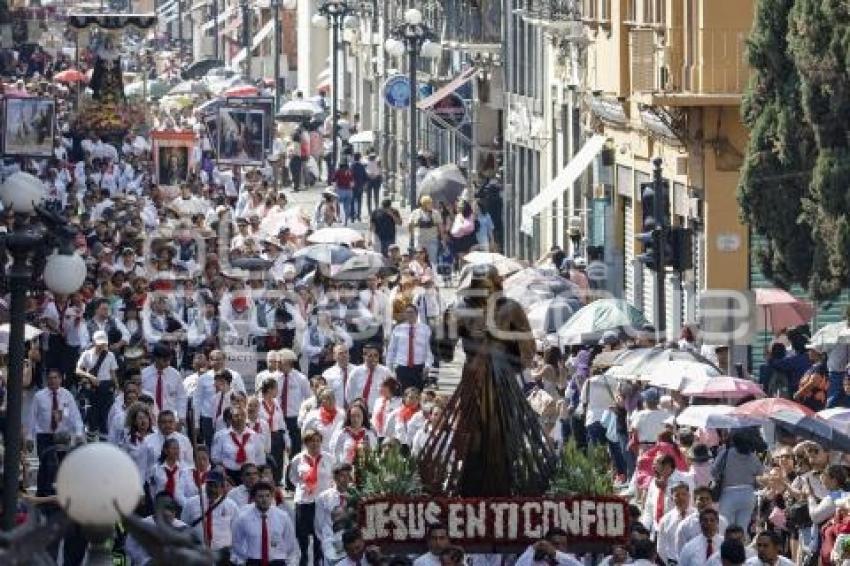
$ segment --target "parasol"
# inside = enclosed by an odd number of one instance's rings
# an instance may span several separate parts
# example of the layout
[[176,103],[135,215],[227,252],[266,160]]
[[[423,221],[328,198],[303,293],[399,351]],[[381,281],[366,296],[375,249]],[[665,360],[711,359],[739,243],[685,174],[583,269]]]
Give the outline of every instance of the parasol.
[[850,344],[850,329],[846,320],[834,323],[828,324],[819,329],[810,339],[810,343],[822,350],[825,351],[839,344]]
[[364,239],[362,234],[358,231],[350,228],[342,227],[321,228],[308,236],[307,241],[314,244],[318,244],[322,243],[329,244],[344,244],[351,245]]
[[736,416],[732,414],[734,407],[727,405],[692,405],[687,407],[678,415],[674,418],[676,425],[683,426],[688,426],[701,429],[726,429],[741,428],[754,425],[754,423],[745,417]]
[[260,233],[270,236],[277,236],[282,228],[289,228],[291,234],[298,236],[302,236],[307,233],[309,226],[309,220],[302,209],[298,206],[294,206],[283,211],[274,213],[264,217],[260,225]]
[[765,397],[765,393],[760,385],[750,380],[728,376],[719,376],[711,378],[708,382],[687,384],[681,392],[683,396],[716,399],[741,399],[752,396],[758,398]]
[[845,451],[850,451],[850,437],[837,429],[826,420],[816,415],[806,415],[792,410],[780,410],[770,413],[769,418],[779,428],[795,436],[815,441],[821,444],[827,449]]
[[331,265],[341,265],[355,254],[350,248],[336,244],[313,244],[297,251],[293,256],[297,258],[303,258],[311,260],[315,262]]
[[716,375],[720,375],[720,369],[709,360],[690,349],[680,349],[676,347],[658,346],[650,348],[638,348],[629,350],[629,354],[620,358],[617,364],[605,373],[618,377],[638,378],[652,373],[655,369],[671,361],[690,361],[709,365],[717,371]]
[[495,267],[499,275],[506,276],[519,271],[523,270],[523,265],[518,261],[498,253],[475,251],[469,253],[464,256],[463,261],[472,265],[488,264]]
[[420,196],[430,196],[435,203],[443,202],[447,204],[456,202],[466,189],[467,183],[466,177],[456,164],[450,163],[433,169],[426,174],[419,186],[419,190]]
[[283,121],[290,121],[299,122],[309,120],[322,113],[321,108],[313,102],[302,100],[291,100],[282,105],[278,114],[277,118]]
[[655,367],[651,373],[639,376],[639,379],[646,381],[653,386],[678,391],[688,387],[704,387],[710,379],[719,376],[720,372],[713,365],[692,361],[668,361]]
[[572,315],[575,311],[575,305],[569,301],[566,297],[556,297],[551,299],[547,299],[536,303],[527,310],[527,317],[532,330],[535,334],[535,338],[541,338],[546,335],[556,332]]
[[179,95],[205,95],[210,93],[209,88],[201,81],[187,80],[179,83],[168,91],[168,96]]
[[840,407],[836,407],[834,408],[826,409],[818,412],[817,415],[825,420],[845,434],[850,434],[850,408]]
[[798,299],[785,290],[773,288],[769,289],[754,289],[756,306],[759,307],[757,324],[760,330],[776,332],[808,323],[814,314],[812,304]]
[[250,85],[235,85],[225,90],[222,94],[222,96],[227,97],[246,97],[257,96],[259,91],[256,86]]
[[85,74],[76,69],[68,69],[54,74],[54,81],[67,84],[72,84],[76,83],[87,82],[87,78]]
[[366,280],[371,275],[379,274],[386,266],[385,258],[381,254],[365,250],[361,250],[338,266],[332,266],[330,274],[334,279],[352,281],[359,281]]
[[[0,353],[7,353],[8,349],[10,333],[10,323],[5,323],[0,326]],[[41,335],[43,331],[36,327],[26,324],[24,330],[24,340],[29,341],[34,339]]]
[[626,301],[621,299],[600,299],[583,307],[572,316],[570,320],[559,329],[559,334],[562,341],[567,344],[578,344],[590,341],[597,341],[605,331],[631,332],[638,330],[648,323],[642,312]]
[[781,411],[790,411],[799,413],[803,415],[813,415],[814,411],[805,406],[788,399],[778,398],[774,397],[754,400],[743,404],[735,408],[734,414],[738,416],[750,417],[758,419],[767,419],[772,414]]

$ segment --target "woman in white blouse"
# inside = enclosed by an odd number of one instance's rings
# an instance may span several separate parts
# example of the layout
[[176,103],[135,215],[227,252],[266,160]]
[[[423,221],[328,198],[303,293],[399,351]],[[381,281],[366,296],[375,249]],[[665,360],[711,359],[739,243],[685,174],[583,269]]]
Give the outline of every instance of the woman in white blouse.
[[301,430],[313,429],[321,433],[323,440],[322,449],[330,452],[331,440],[344,425],[345,416],[342,410],[337,406],[333,389],[326,387],[317,394],[319,403],[318,407],[310,411],[306,416]]
[[301,553],[300,566],[307,566],[309,538],[313,536],[313,551],[314,559],[318,564],[322,558],[321,543],[315,531],[315,521],[316,499],[319,495],[333,485],[334,457],[322,449],[323,437],[319,431],[309,428],[304,430],[302,437],[304,449],[293,458],[289,468],[288,476],[295,489],[294,499],[295,509],[295,530]]
[[399,383],[395,378],[389,377],[382,383],[379,396],[375,401],[372,407],[371,418],[372,427],[379,439],[383,439],[387,433],[387,424],[389,419],[389,415],[401,405],[401,399],[399,396]]
[[377,447],[377,437],[373,431],[368,428],[368,421],[366,409],[360,400],[356,400],[349,406],[343,428],[339,430],[331,441],[331,452],[335,457],[337,462],[352,464],[357,456],[358,451],[367,449],[372,450]]
[[122,449],[127,452],[136,464],[142,477],[146,477],[149,470],[144,469],[146,458],[143,446],[144,439],[153,432],[153,416],[149,407],[143,403],[138,402],[131,405],[128,409],[126,415],[126,425],[119,444]]

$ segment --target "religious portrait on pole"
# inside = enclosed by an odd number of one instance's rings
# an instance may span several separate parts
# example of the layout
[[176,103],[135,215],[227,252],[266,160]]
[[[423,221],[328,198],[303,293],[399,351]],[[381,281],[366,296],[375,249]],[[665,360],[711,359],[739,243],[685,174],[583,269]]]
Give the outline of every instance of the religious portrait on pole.
[[264,110],[257,108],[247,108],[231,106],[225,106],[220,109],[219,119],[218,140],[219,147],[218,158],[220,162],[239,164],[262,164],[265,155],[266,128],[271,125],[267,123]]
[[51,98],[33,98],[6,98],[5,106],[3,136],[4,144],[4,153],[8,155],[43,157],[53,156],[55,127],[55,100]]
[[172,197],[178,195],[180,185],[188,180],[189,175],[193,162],[193,148],[195,144],[195,134],[190,131],[157,131],[151,133],[153,154],[155,169],[155,181],[164,191],[167,196]]

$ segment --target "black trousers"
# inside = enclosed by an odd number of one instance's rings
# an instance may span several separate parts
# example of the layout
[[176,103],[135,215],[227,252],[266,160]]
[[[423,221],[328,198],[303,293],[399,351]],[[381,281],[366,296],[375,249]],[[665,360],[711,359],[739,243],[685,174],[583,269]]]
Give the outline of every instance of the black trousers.
[[[247,559],[245,562],[245,566],[262,566],[261,559]],[[286,566],[286,560],[270,560],[267,562],[268,566]]]
[[353,188],[353,202],[352,206],[353,212],[353,216],[357,221],[361,221],[362,203],[363,199],[364,185],[355,185]]
[[108,417],[109,411],[114,401],[114,385],[112,381],[99,381],[92,395],[92,408],[89,421],[89,426],[102,434],[108,434]]
[[411,367],[400,365],[396,367],[396,375],[401,385],[402,391],[406,390],[409,387],[415,387],[422,391],[424,384],[424,365],[419,364]]
[[281,484],[285,445],[284,430],[272,431],[270,437],[271,451],[271,457],[269,461],[272,471],[275,483],[276,486]]
[[315,532],[314,522],[315,518],[315,503],[304,503],[295,505],[295,525],[296,535],[301,553],[299,566],[307,566],[308,561],[309,539],[311,535],[313,538],[313,549],[314,565],[319,566],[322,562],[322,557],[321,542]]
[[[301,431],[297,421],[297,417],[284,417],[289,434],[290,442],[290,454],[296,454],[300,453],[302,446]],[[294,491],[295,487],[293,483],[291,482],[287,473],[283,469],[282,472],[284,476],[286,490]]]
[[211,448],[212,440],[215,432],[213,419],[210,417],[199,416],[199,420],[200,438],[201,440],[207,448]]

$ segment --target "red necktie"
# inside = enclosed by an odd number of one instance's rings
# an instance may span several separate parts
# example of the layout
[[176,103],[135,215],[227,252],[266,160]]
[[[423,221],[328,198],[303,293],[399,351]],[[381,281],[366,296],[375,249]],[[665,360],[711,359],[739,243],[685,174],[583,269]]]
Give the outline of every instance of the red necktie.
[[176,466],[174,468],[170,469],[166,467],[163,468],[166,475],[166,484],[164,490],[170,494],[173,498],[175,496],[176,484],[176,475],[180,467]]
[[706,558],[710,558],[714,553],[713,548],[713,544],[712,537],[707,537],[707,543]]
[[157,372],[157,381],[155,394],[156,398],[157,407],[160,411],[164,410],[163,401],[163,385],[162,380],[163,374],[162,370],[158,369]]
[[339,492],[339,503],[338,507],[346,508],[346,495],[341,492]]
[[208,507],[204,522],[204,532],[207,545],[211,547],[212,543],[212,536],[213,528],[212,519],[213,511]]
[[261,543],[262,547],[261,552],[261,566],[269,566],[269,537],[267,521],[267,515],[262,513],[261,517],[262,521],[261,534]]
[[361,397],[366,402],[368,407],[369,395],[371,388],[374,368],[369,368],[367,378]]
[[286,372],[283,382],[281,396],[281,405],[284,419],[287,415],[288,390],[289,376],[289,372]]
[[264,405],[268,416],[267,422],[268,420],[269,433],[273,432],[273,424],[275,408],[273,401],[270,404],[264,401]]
[[655,517],[656,521],[660,521],[664,514],[664,510],[666,497],[666,482],[661,483],[663,484],[657,485],[658,491],[656,502]]
[[52,398],[51,419],[50,426],[51,432],[55,432],[57,430],[59,422],[59,412],[58,395],[58,391],[54,390],[52,393]]
[[347,390],[348,370],[347,366],[344,368],[342,368],[343,378],[343,403],[346,407],[348,405],[346,397]]
[[245,463],[247,459],[246,446],[247,442],[250,437],[250,433],[247,432],[243,433],[241,443],[235,432],[231,432],[230,436],[237,448],[235,459],[236,464],[240,466]]
[[414,366],[414,344],[415,326],[412,324],[410,324],[408,343],[408,348],[407,365],[410,369]]

